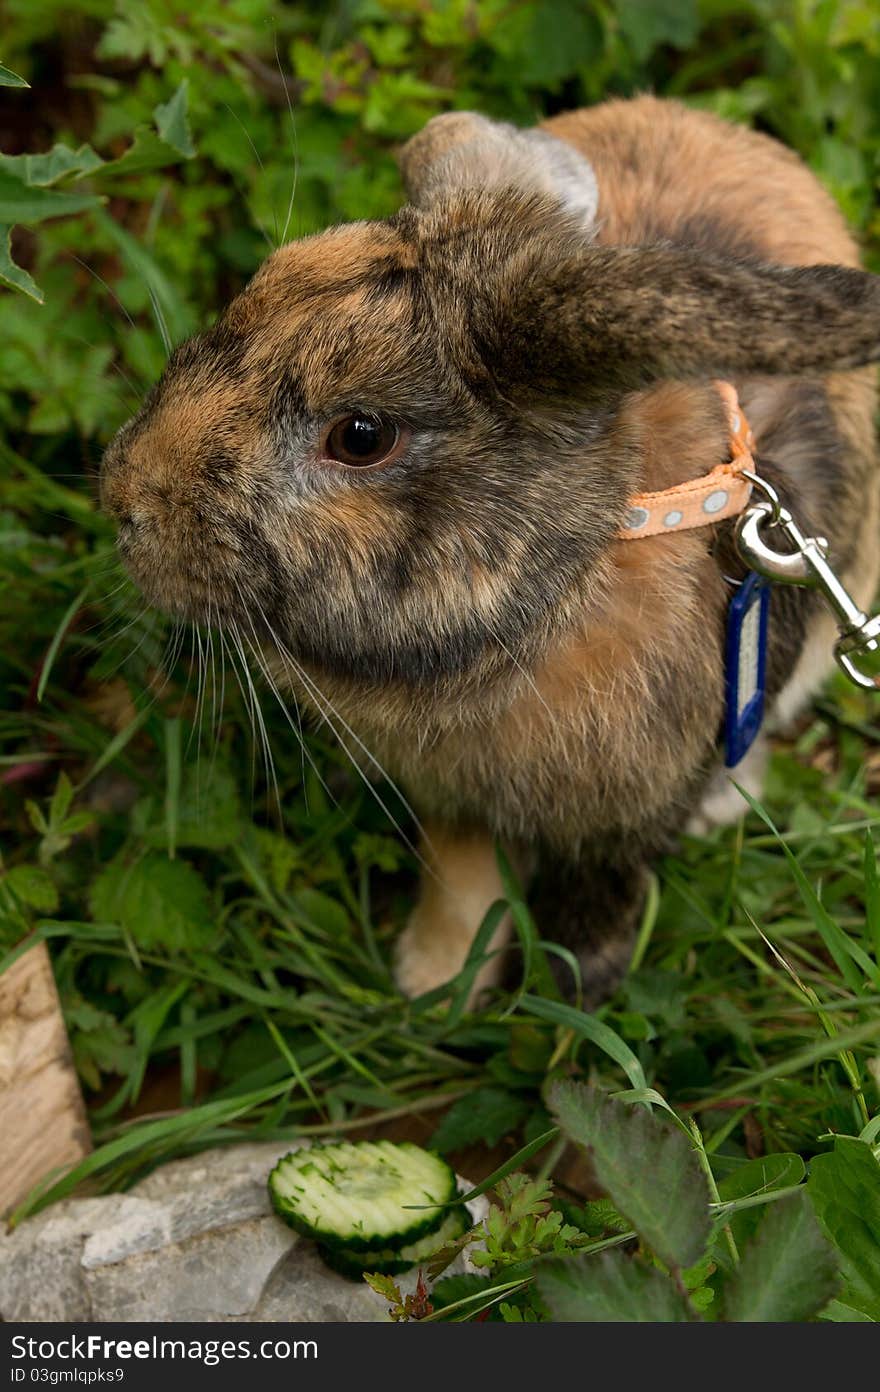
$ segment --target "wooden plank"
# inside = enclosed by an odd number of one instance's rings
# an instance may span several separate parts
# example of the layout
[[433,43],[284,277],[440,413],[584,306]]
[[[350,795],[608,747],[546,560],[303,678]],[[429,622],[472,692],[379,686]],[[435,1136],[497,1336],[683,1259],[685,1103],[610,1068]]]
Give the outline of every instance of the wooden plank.
[[90,1151],[90,1136],[83,1102],[74,1068],[48,951],[42,942],[21,956],[0,978],[0,1217],[8,1213],[48,1171],[77,1162]]

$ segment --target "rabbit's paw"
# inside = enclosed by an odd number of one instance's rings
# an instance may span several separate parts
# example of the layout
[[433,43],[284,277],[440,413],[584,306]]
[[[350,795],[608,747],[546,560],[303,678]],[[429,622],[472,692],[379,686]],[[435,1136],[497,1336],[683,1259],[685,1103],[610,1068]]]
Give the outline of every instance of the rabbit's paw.
[[[444,984],[457,975],[463,966],[479,923],[474,924],[443,909],[434,912],[421,903],[414,910],[396,945],[394,968],[395,981],[402,993],[413,999]],[[473,1006],[482,992],[500,981],[502,953],[496,952],[478,970],[468,994],[468,1005]],[[489,950],[502,946],[508,935],[508,924],[502,923],[496,933]]]
[[765,740],[759,738],[734,769],[719,768],[707,786],[698,809],[689,820],[686,829],[691,836],[706,836],[713,828],[731,825],[741,819],[748,810],[748,805],[736,785],[745,789],[753,798],[760,799],[762,792],[768,754],[768,747]]

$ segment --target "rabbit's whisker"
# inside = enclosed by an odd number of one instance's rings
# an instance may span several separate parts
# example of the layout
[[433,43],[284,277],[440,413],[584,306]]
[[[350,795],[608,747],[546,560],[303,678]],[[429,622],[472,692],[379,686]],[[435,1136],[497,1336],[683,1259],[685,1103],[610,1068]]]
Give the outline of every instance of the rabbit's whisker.
[[533,677],[504,643],[485,617],[473,610],[474,615],[483,625],[501,650],[520,674],[531,689],[555,725],[559,728],[560,724],[558,713],[553,711],[540,691],[535,682]]
[[245,652],[242,636],[236,624],[230,630],[242,664],[243,670],[251,696],[253,714],[259,731],[267,783],[273,791],[279,818],[283,822],[283,812],[274,759],[261,707]]
[[264,622],[282,661],[306,688],[318,708],[320,714],[348,758],[352,766],[404,842],[427,872],[433,873],[432,868],[422,855],[417,846],[403,829],[343,739],[330,716],[329,711],[338,720],[346,734],[356,745],[380,776],[385,780],[396,795],[428,847],[432,845],[424,827],[411,805],[388,773],[329,699],[300,665],[275,633],[262,608],[257,601]]
[[[230,667],[247,711],[251,730],[252,750],[256,749],[257,736],[249,696],[239,674],[236,659],[237,654],[232,639],[231,630],[225,631],[221,629],[220,636],[229,657]],[[252,760],[252,785],[255,777],[254,765]]]
[[[265,679],[299,744],[302,764],[302,780],[304,795],[308,810],[308,792],[305,780],[305,762],[306,758],[331,801],[338,806],[338,801],[332,793],[310,751],[307,747],[302,727],[299,705],[294,694],[294,701],[296,713],[296,726],[294,727],[288,708],[261,651],[253,621],[249,617],[252,639],[248,638],[248,645]],[[247,607],[240,583],[234,581],[243,612],[247,612]],[[269,627],[265,613],[258,601],[255,601],[265,624]]]
[[248,638],[247,643],[260,672],[277,702],[300,747],[302,763],[302,780],[304,793],[307,802],[308,794],[305,779],[305,763],[306,759],[330,800],[338,806],[338,800],[330,789],[306,743],[302,729],[298,703],[295,700],[296,719],[295,723],[273,677],[269,667],[255,642]]
[[116,634],[103,641],[106,646],[116,645],[124,635],[137,625],[145,622],[144,631],[140,638],[131,651],[123,655],[113,668],[107,673],[103,675],[102,680],[106,683],[120,671],[124,666],[132,661],[148,638],[152,636],[155,629],[155,613],[145,604],[138,614]]

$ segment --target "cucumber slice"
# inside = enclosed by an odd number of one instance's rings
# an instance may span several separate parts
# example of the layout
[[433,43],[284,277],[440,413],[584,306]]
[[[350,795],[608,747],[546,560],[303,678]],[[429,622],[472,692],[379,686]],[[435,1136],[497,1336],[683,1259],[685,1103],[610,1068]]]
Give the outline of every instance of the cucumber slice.
[[422,1263],[449,1242],[465,1233],[473,1224],[467,1209],[463,1205],[447,1211],[447,1216],[436,1231],[396,1251],[386,1249],[369,1252],[353,1251],[348,1248],[333,1248],[323,1245],[318,1248],[321,1256],[330,1267],[346,1277],[361,1279],[366,1272],[393,1275],[400,1274]]
[[410,1142],[364,1141],[317,1145],[287,1155],[279,1161],[269,1176],[269,1193],[276,1212],[289,1226],[329,1247],[345,1247],[354,1251],[398,1250],[439,1229],[447,1212],[440,1206],[455,1200],[458,1191],[454,1172],[444,1159]]

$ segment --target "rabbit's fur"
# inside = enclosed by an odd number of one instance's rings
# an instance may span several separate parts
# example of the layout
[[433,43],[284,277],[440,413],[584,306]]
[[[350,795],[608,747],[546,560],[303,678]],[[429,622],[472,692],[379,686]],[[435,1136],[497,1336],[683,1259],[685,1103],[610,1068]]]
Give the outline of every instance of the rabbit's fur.
[[[424,892],[398,944],[398,982],[416,995],[454,976],[500,884],[492,843],[500,839],[527,880],[540,931],[578,954],[589,1003],[608,993],[625,967],[650,865],[718,786],[725,616],[737,563],[730,524],[625,542],[616,539],[630,495],[702,476],[726,457],[728,427],[712,377],[732,380],[757,438],[757,460],[808,530],[821,531],[857,600],[869,604],[878,578],[878,477],[874,436],[875,370],[862,366],[880,357],[880,281],[858,270],[857,250],[833,202],[795,155],[766,137],[646,96],[561,116],[527,133],[464,112],[435,119],[402,150],[402,167],[411,203],[385,222],[349,224],[279,249],[207,332],[178,348],[139,414],[118,433],[103,462],[103,500],[119,521],[121,553],[150,600],[176,614],[236,623],[369,770],[368,751],[405,786],[426,825]],[[830,670],[833,627],[807,591],[781,588],[774,594],[768,669],[771,710],[789,717]],[[387,464],[363,469],[325,462],[317,443],[324,427],[358,408],[402,425],[401,446]],[[498,953],[477,984],[497,977]]]

